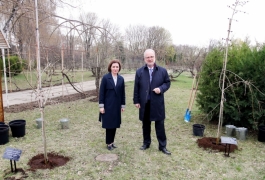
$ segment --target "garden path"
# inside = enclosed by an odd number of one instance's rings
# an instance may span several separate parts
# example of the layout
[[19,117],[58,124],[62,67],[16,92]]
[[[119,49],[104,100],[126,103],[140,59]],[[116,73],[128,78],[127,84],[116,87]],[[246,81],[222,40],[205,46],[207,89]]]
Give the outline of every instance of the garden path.
[[[93,81],[86,81],[82,83],[74,83],[74,86],[79,92],[77,92],[70,84],[60,85],[61,86],[46,87],[41,89],[44,91],[45,95],[48,95],[49,99],[54,99],[54,102],[66,102],[83,98],[81,93],[79,93],[80,92],[84,93],[87,96],[94,96],[96,95],[94,90],[96,89],[95,84],[95,80],[91,80]],[[36,108],[37,104],[37,100],[35,90],[30,89],[32,90],[19,91],[5,94],[5,93],[2,94],[3,106],[5,110],[5,112],[18,112],[29,109]],[[126,82],[130,81],[134,81],[135,74],[123,74],[122,76],[124,77],[125,81]]]

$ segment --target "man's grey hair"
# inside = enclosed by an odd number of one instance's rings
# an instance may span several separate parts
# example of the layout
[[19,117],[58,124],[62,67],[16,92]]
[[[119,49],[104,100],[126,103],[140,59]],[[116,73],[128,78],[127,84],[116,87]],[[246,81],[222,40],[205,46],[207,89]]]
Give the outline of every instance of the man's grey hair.
[[144,57],[145,57],[146,53],[151,51],[152,52],[153,52],[155,56],[155,51],[152,49],[146,49],[144,53]]

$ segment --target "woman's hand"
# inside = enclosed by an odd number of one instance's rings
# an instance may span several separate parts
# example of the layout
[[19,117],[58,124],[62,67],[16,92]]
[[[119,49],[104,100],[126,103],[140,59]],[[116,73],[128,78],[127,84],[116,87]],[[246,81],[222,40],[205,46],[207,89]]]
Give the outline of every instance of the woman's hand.
[[137,108],[140,108],[140,104],[135,104],[136,109]]
[[100,113],[102,114],[106,113],[105,112],[104,108],[100,108]]

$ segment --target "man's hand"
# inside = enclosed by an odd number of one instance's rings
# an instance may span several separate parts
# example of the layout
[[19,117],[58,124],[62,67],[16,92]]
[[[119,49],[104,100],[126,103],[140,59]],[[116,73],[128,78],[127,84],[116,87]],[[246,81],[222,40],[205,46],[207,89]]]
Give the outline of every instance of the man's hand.
[[156,88],[152,90],[157,94],[160,94],[161,93],[160,88]]

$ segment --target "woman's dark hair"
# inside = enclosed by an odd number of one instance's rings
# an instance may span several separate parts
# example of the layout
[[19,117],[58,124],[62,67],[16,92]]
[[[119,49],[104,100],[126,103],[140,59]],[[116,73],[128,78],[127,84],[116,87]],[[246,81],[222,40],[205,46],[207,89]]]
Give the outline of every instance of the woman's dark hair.
[[115,60],[111,60],[108,66],[108,72],[111,72],[111,67],[113,63],[118,63],[119,65],[119,72],[121,69],[121,65],[119,60],[117,59],[113,59]]

